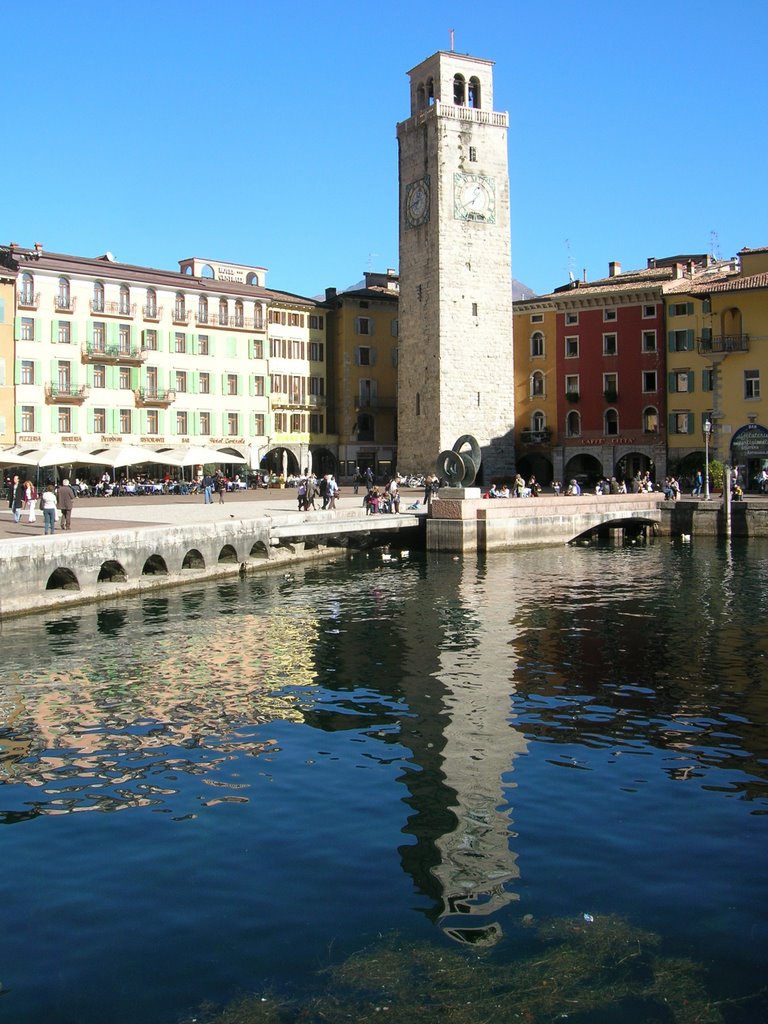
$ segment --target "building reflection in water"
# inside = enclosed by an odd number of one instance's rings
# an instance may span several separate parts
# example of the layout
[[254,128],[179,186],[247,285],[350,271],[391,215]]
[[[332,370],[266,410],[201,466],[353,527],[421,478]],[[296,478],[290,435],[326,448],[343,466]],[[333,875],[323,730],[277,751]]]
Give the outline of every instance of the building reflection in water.
[[399,848],[403,866],[413,877],[418,887],[436,902],[432,916],[450,938],[467,945],[491,945],[500,939],[503,930],[496,916],[501,909],[519,898],[511,886],[520,875],[516,855],[510,847],[511,808],[507,800],[505,779],[518,755],[526,752],[526,738],[511,723],[511,701],[513,682],[512,628],[505,602],[485,601],[485,581],[479,577],[476,564],[456,565],[458,579],[431,608],[422,605],[423,618],[417,625],[423,640],[411,645],[407,674],[403,682],[413,717],[402,721],[401,741],[411,748],[418,771],[408,771],[401,779],[410,789],[408,804],[415,810],[403,831],[415,837],[417,843]]
[[[65,630],[45,622],[49,651],[31,647],[25,660],[30,670],[8,673],[0,690],[0,781],[12,787],[18,807],[6,789],[0,821],[15,821],[41,814],[151,806],[174,809],[184,776],[194,776],[222,790],[228,786],[226,764],[236,757],[275,753],[275,741],[263,728],[273,721],[302,721],[296,694],[283,689],[290,682],[292,690],[314,682],[315,621],[310,612],[267,607],[239,617],[236,634],[222,627],[215,614],[221,594],[208,591],[208,616],[180,638],[178,631],[146,631],[146,624],[169,618],[168,598],[131,603],[125,608],[84,609],[81,616],[64,617]],[[68,639],[74,634],[92,638],[73,648]],[[196,795],[209,805],[227,796],[213,797]]]

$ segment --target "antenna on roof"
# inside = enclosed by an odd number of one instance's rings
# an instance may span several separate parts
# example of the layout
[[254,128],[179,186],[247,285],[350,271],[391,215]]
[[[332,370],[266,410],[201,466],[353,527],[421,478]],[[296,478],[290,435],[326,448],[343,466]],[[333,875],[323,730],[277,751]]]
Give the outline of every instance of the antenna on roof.
[[575,281],[574,269],[575,261],[571,251],[571,245],[570,240],[566,238],[564,242],[567,258],[567,270],[570,282]]
[[450,48],[451,52],[454,52],[454,29],[449,29],[450,44]]
[[713,229],[710,233],[710,246],[711,254],[714,259],[719,261],[721,257],[719,245],[719,239],[718,232]]

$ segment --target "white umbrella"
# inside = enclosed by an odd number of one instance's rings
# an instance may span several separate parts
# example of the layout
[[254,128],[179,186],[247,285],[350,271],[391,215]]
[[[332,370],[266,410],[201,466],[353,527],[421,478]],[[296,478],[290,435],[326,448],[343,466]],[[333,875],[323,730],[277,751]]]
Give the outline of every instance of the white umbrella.
[[25,449],[23,452],[10,450],[0,452],[0,465],[17,466],[27,466],[32,467],[37,466],[36,452]]
[[188,448],[164,449],[155,453],[159,457],[170,465],[181,467],[223,463],[240,463],[245,464],[246,460],[240,456],[225,453],[213,448],[208,448],[201,446],[191,446]]
[[61,466],[72,466],[78,464],[101,465],[101,459],[85,451],[60,445],[55,445],[32,453],[36,459],[33,464],[41,468]]
[[124,467],[144,463],[164,464],[168,461],[153,450],[141,448],[133,445],[122,445],[114,448],[105,448],[93,452],[91,457],[95,463],[113,468]]

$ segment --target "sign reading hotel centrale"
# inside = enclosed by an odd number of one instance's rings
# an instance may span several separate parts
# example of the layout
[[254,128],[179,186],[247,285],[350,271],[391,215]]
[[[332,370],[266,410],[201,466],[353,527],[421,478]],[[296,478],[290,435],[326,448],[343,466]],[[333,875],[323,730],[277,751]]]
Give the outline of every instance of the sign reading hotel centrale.
[[245,283],[245,272],[241,270],[232,267],[220,265],[215,265],[215,273],[217,279],[229,281],[235,283]]

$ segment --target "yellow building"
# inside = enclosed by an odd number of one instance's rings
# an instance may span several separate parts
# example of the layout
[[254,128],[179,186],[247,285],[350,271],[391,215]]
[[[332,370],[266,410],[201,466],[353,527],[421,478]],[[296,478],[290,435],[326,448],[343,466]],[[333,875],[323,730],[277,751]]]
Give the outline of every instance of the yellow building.
[[395,270],[388,270],[386,274],[366,272],[364,286],[339,293],[333,288],[326,289],[326,304],[328,308],[328,359],[330,386],[329,413],[333,418],[331,428],[339,441],[339,477],[349,483],[357,470],[363,471],[370,466],[377,478],[388,476],[395,468],[396,452],[399,279]]
[[698,345],[701,356],[708,361],[712,376],[712,415],[713,425],[711,451],[715,457],[738,468],[742,486],[754,489],[758,475],[768,467],[768,401],[766,397],[766,381],[768,377],[768,247],[753,249],[745,248],[738,253],[739,263],[732,273],[719,280],[694,286],[690,291],[693,302],[701,304],[705,324]]
[[515,437],[517,470],[528,480],[533,475],[541,485],[550,483],[553,477],[552,450],[557,443],[556,329],[556,312],[550,295],[516,302],[513,309]]
[[[663,286],[666,335],[666,381],[668,466],[673,474],[680,477],[685,485],[691,485],[694,473],[705,469],[705,431],[714,418],[717,395],[717,360],[713,361],[712,346],[713,328],[708,289],[725,283],[738,272],[738,261],[715,261],[710,257],[703,256],[675,263],[675,276]],[[710,433],[710,455],[713,459],[717,453],[717,437]]]
[[6,447],[14,444],[15,438],[15,400],[14,377],[15,353],[14,332],[15,294],[16,270],[0,266],[0,445]]

